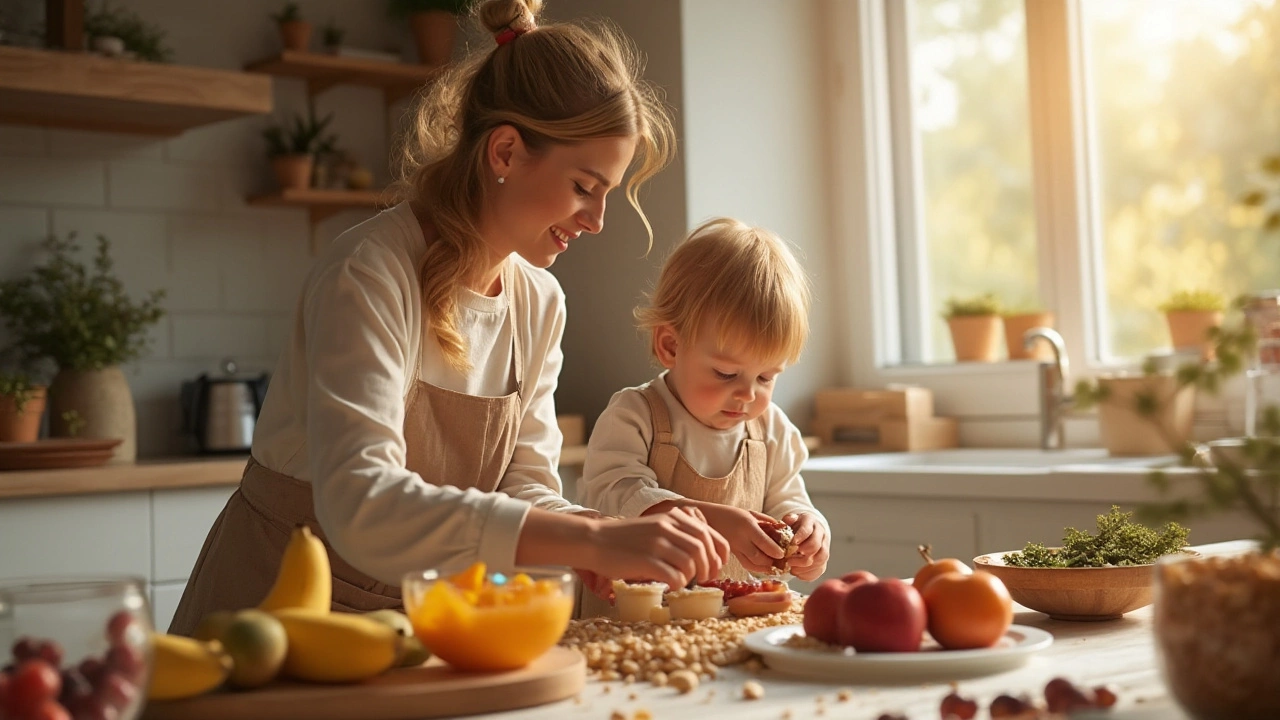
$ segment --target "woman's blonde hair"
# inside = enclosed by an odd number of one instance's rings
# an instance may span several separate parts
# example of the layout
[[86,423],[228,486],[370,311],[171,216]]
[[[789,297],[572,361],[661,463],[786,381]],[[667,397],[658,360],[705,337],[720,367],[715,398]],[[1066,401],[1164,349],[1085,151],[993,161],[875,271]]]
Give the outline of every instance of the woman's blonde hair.
[[484,29],[504,41],[491,50],[451,68],[425,88],[401,150],[394,194],[398,200],[408,199],[424,210],[439,235],[428,247],[419,269],[426,321],[449,364],[463,371],[468,368],[466,340],[455,325],[456,292],[482,270],[488,253],[478,230],[480,210],[491,187],[486,154],[490,132],[503,124],[516,128],[528,150],[536,154],[556,145],[572,145],[592,138],[635,137],[638,142],[625,195],[640,214],[652,241],[652,230],[638,202],[638,189],[672,159],[675,140],[672,122],[658,90],[641,78],[642,60],[632,43],[616,29],[603,23],[537,25],[542,0],[487,0],[475,11]]
[[754,357],[793,363],[799,358],[809,332],[810,289],[808,279],[787,244],[773,232],[728,218],[714,218],[699,227],[668,256],[648,305],[634,311],[640,328],[651,333],[651,351],[657,356],[657,328],[669,324],[684,342],[693,342],[705,332],[711,332],[719,348],[748,353]]

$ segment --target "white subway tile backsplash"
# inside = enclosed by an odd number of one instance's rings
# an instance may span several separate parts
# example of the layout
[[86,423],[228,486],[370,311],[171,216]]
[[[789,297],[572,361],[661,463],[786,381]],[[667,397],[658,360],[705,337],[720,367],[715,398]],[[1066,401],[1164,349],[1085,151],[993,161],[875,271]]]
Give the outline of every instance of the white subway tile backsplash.
[[0,204],[25,204],[55,206],[104,206],[106,201],[106,175],[103,162],[91,159],[61,159],[22,157],[9,157],[0,160]]
[[[155,289],[168,289],[170,285],[167,268],[168,247],[165,218],[159,214],[93,210],[55,210],[53,216],[53,232],[63,237],[73,230],[82,249],[84,263],[91,263],[97,249],[99,233],[110,241],[110,253],[114,263],[114,273],[124,284],[126,290],[135,301],[140,301]],[[167,297],[162,306],[168,307]]]
[[48,150],[46,130],[42,128],[0,124],[0,165],[3,165],[5,156],[30,156],[37,157],[46,155]]
[[48,142],[50,154],[55,157],[69,157],[115,159],[163,160],[164,139],[151,136],[69,130],[49,130]]
[[50,231],[48,211],[40,208],[12,207],[0,206],[0,278],[14,278],[26,273],[39,262],[39,252],[40,244]]
[[110,183],[110,207],[126,209],[191,210],[213,210],[216,206],[216,199],[222,176],[221,168],[214,166],[146,161],[110,161],[108,168]]
[[249,163],[264,155],[266,146],[261,134],[268,122],[266,116],[255,116],[222,122],[189,131],[163,142],[163,157],[168,160],[181,162],[206,163],[220,166]]
[[175,313],[172,321],[173,343],[173,355],[175,359],[238,357],[259,357],[267,355],[266,318],[260,314],[217,314]]

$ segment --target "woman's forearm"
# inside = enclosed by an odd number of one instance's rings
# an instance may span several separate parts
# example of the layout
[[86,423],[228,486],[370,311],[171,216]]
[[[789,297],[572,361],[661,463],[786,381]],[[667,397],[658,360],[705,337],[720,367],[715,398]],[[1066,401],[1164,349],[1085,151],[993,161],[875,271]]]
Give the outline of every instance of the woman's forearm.
[[545,565],[564,565],[580,568],[591,568],[596,566],[595,554],[597,546],[593,539],[598,530],[599,520],[580,515],[551,512],[534,508],[529,511],[521,531],[516,550],[516,564],[522,566]]

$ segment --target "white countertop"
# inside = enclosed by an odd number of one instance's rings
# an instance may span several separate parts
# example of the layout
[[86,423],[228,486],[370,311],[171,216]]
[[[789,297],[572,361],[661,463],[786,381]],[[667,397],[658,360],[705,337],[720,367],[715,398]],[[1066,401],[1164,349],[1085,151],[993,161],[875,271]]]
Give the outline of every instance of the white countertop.
[[[861,687],[796,680],[767,669],[753,675],[740,665],[722,668],[716,681],[705,681],[693,692],[682,696],[669,687],[659,688],[646,684],[590,681],[578,698],[531,709],[479,716],[486,719],[557,720],[568,718],[609,718],[616,710],[627,720],[634,718],[637,710],[646,709],[653,719],[708,720],[719,717],[740,720],[778,720],[788,715],[796,720],[817,716],[820,707],[825,717],[874,719],[882,712],[902,713],[912,720],[932,720],[938,717],[940,700],[951,691],[948,683],[929,683],[900,686]],[[1146,607],[1113,622],[1086,623],[1050,620],[1046,615],[1017,607],[1014,623],[1043,629],[1054,635],[1054,644],[1036,655],[1021,668],[991,676],[958,682],[959,692],[980,702],[980,718],[988,718],[984,708],[998,694],[1027,694],[1043,700],[1043,686],[1054,677],[1063,677],[1081,686],[1111,685],[1118,692],[1118,704],[1111,712],[1095,716],[1115,720],[1185,720],[1186,716],[1171,702],[1158,671],[1151,631],[1151,607]],[[1196,547],[1203,554],[1237,554],[1254,547],[1249,540]],[[743,682],[755,678],[765,689],[765,697],[749,701],[742,698]],[[837,694],[844,688],[852,692],[848,700],[840,701]]]

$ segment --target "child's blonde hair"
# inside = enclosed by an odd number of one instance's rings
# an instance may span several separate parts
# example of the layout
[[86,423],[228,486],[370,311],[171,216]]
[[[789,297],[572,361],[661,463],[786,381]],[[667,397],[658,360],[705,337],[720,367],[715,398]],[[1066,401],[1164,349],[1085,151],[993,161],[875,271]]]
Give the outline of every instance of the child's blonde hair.
[[657,328],[669,324],[683,341],[692,342],[704,332],[711,332],[719,347],[749,353],[754,357],[783,360],[791,365],[799,358],[809,332],[810,289],[808,279],[785,241],[771,231],[724,217],[710,220],[693,231],[666,259],[655,291],[649,297],[649,305],[634,311],[640,328],[650,332],[652,353],[657,356]]
[[467,369],[466,342],[454,319],[457,287],[473,278],[489,257],[477,226],[486,195],[497,187],[487,182],[486,148],[490,132],[503,124],[515,127],[529,151],[537,155],[555,145],[572,145],[598,137],[636,137],[637,145],[625,193],[653,237],[637,195],[640,187],[668,163],[675,153],[675,130],[659,88],[641,78],[642,59],[632,42],[612,26],[604,23],[538,23],[543,0],[488,0],[476,6],[476,16],[498,43],[471,59],[446,68],[438,78],[427,85],[401,148],[395,197],[420,203],[440,236],[427,249],[419,269],[426,323],[448,362],[457,369]]

